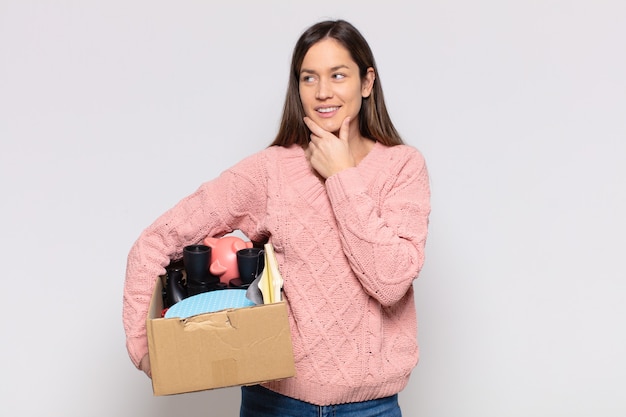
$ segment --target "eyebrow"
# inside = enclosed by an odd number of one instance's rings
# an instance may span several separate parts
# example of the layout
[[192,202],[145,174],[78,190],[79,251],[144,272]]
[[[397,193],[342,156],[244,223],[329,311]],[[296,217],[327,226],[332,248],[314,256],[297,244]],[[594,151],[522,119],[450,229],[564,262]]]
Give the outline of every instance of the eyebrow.
[[[347,65],[343,64],[339,65],[338,65],[331,68],[331,72],[337,71],[337,70],[345,68],[345,69],[349,69],[351,68]],[[314,74],[317,72],[314,70],[310,69],[302,68],[300,72],[301,74],[304,73],[310,73]]]

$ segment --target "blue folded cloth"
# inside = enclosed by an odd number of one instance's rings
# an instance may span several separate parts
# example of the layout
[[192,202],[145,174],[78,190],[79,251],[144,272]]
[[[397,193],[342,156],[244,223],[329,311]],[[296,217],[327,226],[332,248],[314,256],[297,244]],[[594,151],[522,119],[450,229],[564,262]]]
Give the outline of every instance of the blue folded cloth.
[[222,290],[212,291],[195,295],[184,299],[170,307],[165,314],[164,318],[185,318],[200,314],[212,312],[230,308],[239,308],[252,306],[256,304],[247,298],[245,289],[226,289]]

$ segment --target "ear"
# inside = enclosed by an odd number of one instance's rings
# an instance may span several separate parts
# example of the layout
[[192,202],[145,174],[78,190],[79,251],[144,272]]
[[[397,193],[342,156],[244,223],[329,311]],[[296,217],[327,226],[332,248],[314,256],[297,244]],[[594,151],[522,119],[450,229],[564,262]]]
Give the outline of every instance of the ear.
[[375,79],[375,72],[373,68],[369,67],[364,77],[363,76],[361,92],[362,92],[362,97],[365,98],[369,97],[373,88],[374,83]]
[[207,237],[203,240],[203,244],[212,248],[214,248],[219,240],[218,238],[211,237]]
[[242,249],[247,248],[249,247],[245,241],[241,240],[234,240],[232,246],[232,252],[236,253],[238,251]]

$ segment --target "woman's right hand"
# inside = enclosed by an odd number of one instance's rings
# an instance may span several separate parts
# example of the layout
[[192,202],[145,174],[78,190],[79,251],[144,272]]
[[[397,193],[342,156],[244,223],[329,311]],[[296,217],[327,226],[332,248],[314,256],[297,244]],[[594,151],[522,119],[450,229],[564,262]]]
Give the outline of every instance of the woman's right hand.
[[139,369],[143,371],[149,378],[152,378],[150,361],[149,354],[146,354],[141,360],[140,362]]
[[306,151],[307,157],[311,165],[316,172],[325,179],[347,168],[357,166],[350,149],[349,138],[351,117],[346,117],[343,122],[337,135],[325,130],[308,117],[304,117],[304,122],[311,132],[309,145]]

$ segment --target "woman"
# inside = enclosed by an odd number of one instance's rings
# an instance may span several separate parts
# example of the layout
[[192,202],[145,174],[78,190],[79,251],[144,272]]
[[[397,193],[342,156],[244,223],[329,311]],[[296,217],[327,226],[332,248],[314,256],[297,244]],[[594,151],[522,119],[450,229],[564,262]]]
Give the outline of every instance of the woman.
[[284,281],[284,297],[287,303],[296,365],[296,377],[242,388],[241,416],[301,416],[330,412],[338,416],[401,416],[396,394],[404,388],[418,359],[416,316],[412,284],[422,267],[430,208],[428,174],[422,154],[402,142],[387,113],[379,77],[371,50],[362,35],[346,21],[327,21],[313,25],[299,38],[293,53],[289,84],[280,129],[272,146],[241,161],[215,179],[205,183],[145,229],[129,253],[124,298],[124,318],[128,351],[135,365],[150,376],[145,321],[150,295],[156,279],[172,259],[180,258],[184,246],[200,242],[205,236],[220,236],[238,229],[254,242],[272,242]]

